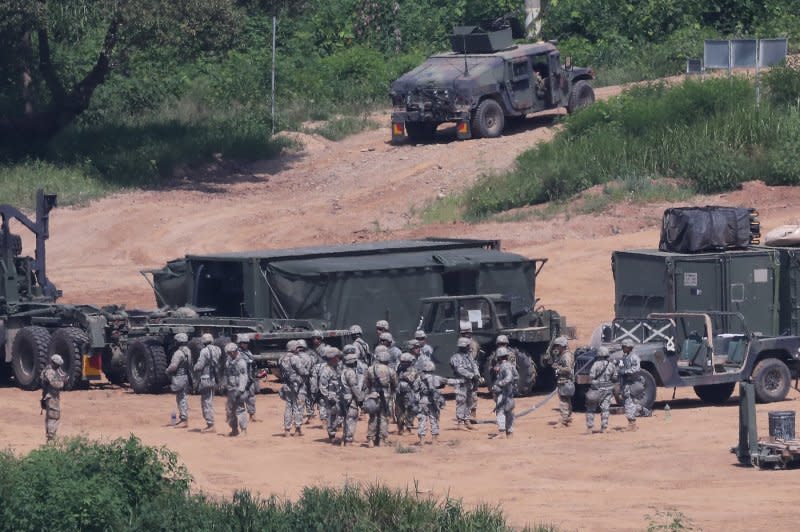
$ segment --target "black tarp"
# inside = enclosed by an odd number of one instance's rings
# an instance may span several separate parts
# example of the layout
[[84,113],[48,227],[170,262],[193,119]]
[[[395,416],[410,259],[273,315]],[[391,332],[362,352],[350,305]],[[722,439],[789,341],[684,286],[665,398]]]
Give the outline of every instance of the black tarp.
[[751,210],[746,208],[708,206],[702,207],[671,208],[664,211],[659,249],[666,252],[691,253],[741,248],[745,248],[750,244],[751,234]]

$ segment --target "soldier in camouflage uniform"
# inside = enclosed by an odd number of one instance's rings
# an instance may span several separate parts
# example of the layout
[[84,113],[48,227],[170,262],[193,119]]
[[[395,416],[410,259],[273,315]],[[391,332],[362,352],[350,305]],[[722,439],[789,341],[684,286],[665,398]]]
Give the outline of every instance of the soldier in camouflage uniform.
[[308,350],[307,342],[303,339],[296,340],[296,352],[302,363],[305,369],[303,383],[301,387],[305,410],[305,423],[309,424],[314,415],[315,401],[314,392],[312,389],[312,381],[316,359]]
[[607,348],[602,346],[597,349],[596,360],[588,371],[591,378],[590,388],[586,393],[586,419],[587,433],[593,432],[595,412],[599,406],[601,414],[601,425],[600,432],[605,432],[608,427],[611,401],[613,397],[613,389],[618,376],[615,364],[609,360],[609,352]]
[[[353,346],[345,346],[345,353],[343,361],[345,366],[341,374],[341,385],[339,388],[339,403],[343,412],[344,420],[344,430],[343,438],[341,442],[342,446],[352,444],[354,437],[359,414],[359,408],[364,400],[364,393],[362,390],[360,379],[357,373],[356,366],[360,361],[356,348]],[[353,347],[352,351],[347,347]]]
[[435,367],[433,361],[427,360],[422,364],[422,368],[413,384],[413,390],[418,399],[418,431],[419,445],[423,445],[429,425],[430,427],[432,444],[438,441],[440,413],[446,402],[439,389],[445,385],[445,380],[433,374]]
[[199,354],[198,359],[193,369],[197,379],[199,380],[198,388],[201,398],[201,406],[202,414],[207,426],[200,431],[206,433],[215,431],[214,424],[215,423],[213,402],[214,390],[217,384],[216,380],[221,356],[221,352],[220,348],[213,344],[213,336],[208,333],[204,333],[201,338],[204,345]]
[[[517,358],[521,355],[518,349],[509,345],[509,338],[505,335],[498,335],[496,339],[496,350],[490,360],[492,368],[492,377],[495,378],[499,369],[500,362],[497,358],[496,352],[501,348],[506,348],[509,352],[508,360],[512,366],[514,371],[514,381],[518,383],[519,377],[519,373],[517,367]],[[537,377],[536,365],[532,363],[530,365],[530,382],[535,384]]]
[[413,391],[413,384],[417,377],[417,371],[414,366],[415,358],[409,353],[403,353],[400,358],[400,362],[398,368],[398,387],[394,402],[395,406],[395,417],[398,428],[397,434],[402,435],[405,429],[411,432],[418,407],[418,401],[416,396]]
[[387,348],[375,350],[374,355],[375,361],[365,374],[364,383],[367,394],[364,407],[369,414],[367,441],[369,447],[388,443],[388,427],[391,413],[390,408],[390,401],[397,389],[398,379],[396,372],[387,365],[391,359]]
[[379,346],[383,346],[387,348],[390,358],[388,365],[394,370],[396,371],[399,363],[399,359],[402,352],[395,344],[393,337],[390,332],[383,332],[379,338]]
[[371,362],[372,353],[369,345],[363,338],[363,330],[358,324],[350,326],[350,332],[354,340],[352,344],[355,346],[360,361],[368,366]]
[[185,333],[176,333],[173,340],[179,345],[172,356],[170,365],[166,369],[166,374],[171,376],[171,389],[176,395],[176,402],[179,413],[179,422],[174,426],[177,428],[188,428],[188,395],[191,390],[190,374],[191,370],[191,352],[187,345],[189,336]]
[[342,419],[343,413],[339,405],[339,388],[341,384],[339,365],[339,361],[341,357],[341,352],[336,348],[330,347],[325,351],[326,363],[321,369],[319,373],[319,392],[321,400],[321,404],[324,403],[326,412],[328,416],[326,426],[329,439],[333,444],[338,428],[342,423]]
[[458,427],[472,430],[471,415],[474,410],[477,386],[482,382],[477,363],[469,354],[470,346],[470,338],[462,337],[457,340],[458,351],[450,358],[450,364],[457,382],[455,387],[456,395],[456,414]]
[[505,433],[507,437],[511,437],[514,429],[514,409],[515,405],[514,396],[514,389],[518,378],[516,369],[509,360],[511,352],[507,347],[499,347],[496,351],[495,355],[498,362],[498,368],[495,380],[492,389],[496,404],[495,409],[498,430],[500,434]]
[[415,339],[418,343],[420,348],[420,354],[427,356],[427,358],[432,360],[433,353],[433,349],[427,342],[427,338],[426,333],[422,330],[417,330],[415,333]]
[[297,342],[293,340],[287,343],[287,352],[280,357],[278,364],[280,369],[282,385],[278,395],[285,401],[284,418],[284,435],[288,437],[294,425],[296,435],[302,436],[302,425],[304,421],[305,397],[303,388],[308,369],[302,358],[297,353]]
[[543,363],[552,365],[557,381],[557,386],[559,401],[560,422],[562,426],[568,427],[572,420],[572,397],[574,394],[574,355],[568,349],[568,342],[567,338],[563,336],[559,336],[554,341],[550,351],[542,357]]
[[59,355],[55,354],[50,357],[51,365],[43,370],[40,377],[42,392],[40,404],[45,411],[45,427],[47,442],[51,441],[56,437],[60,421],[60,394],[67,383],[67,377],[61,368],[63,365],[63,358]]
[[[462,321],[460,325],[460,336],[469,339],[469,355],[476,363],[476,365],[482,351],[477,341],[473,339],[472,330],[472,324],[468,321]],[[470,416],[470,423],[475,423],[476,418],[477,398],[477,391],[478,387],[477,385],[473,387],[472,392]]]
[[251,422],[255,422],[259,421],[256,417],[256,397],[260,390],[260,383],[255,374],[255,363],[253,355],[249,349],[250,337],[246,334],[239,334],[237,340],[238,346],[240,353],[247,364],[248,370],[248,382],[245,401],[248,414]]
[[[390,332],[389,324],[387,320],[378,320],[376,323],[376,336],[379,340],[382,333]],[[380,340],[373,346],[373,350],[380,344]]]
[[312,357],[314,357],[315,362],[312,368],[310,379],[310,384],[312,401],[318,410],[320,420],[323,426],[327,425],[328,415],[326,402],[322,397],[320,393],[319,382],[320,373],[327,363],[324,353],[331,348],[323,343],[324,349],[317,351],[313,349],[311,351]]
[[624,339],[621,344],[623,353],[623,357],[619,362],[619,372],[624,400],[624,407],[625,415],[628,421],[628,430],[634,431],[637,430],[636,417],[641,416],[647,417],[651,415],[650,411],[641,405],[645,388],[645,382],[644,378],[641,374],[641,365],[639,357],[633,352],[634,342],[629,339]]
[[[409,351],[415,358],[414,368],[419,372],[422,372],[422,367],[427,360],[433,362],[430,355],[422,348],[425,347],[421,345],[417,339],[409,341]],[[429,353],[432,353],[432,349],[427,345]]]
[[229,436],[237,436],[241,433],[245,435],[248,423],[248,416],[245,403],[247,395],[247,389],[249,376],[247,363],[235,343],[228,343],[224,348],[228,358],[225,368],[225,379],[227,399],[226,410],[227,421],[231,429]]

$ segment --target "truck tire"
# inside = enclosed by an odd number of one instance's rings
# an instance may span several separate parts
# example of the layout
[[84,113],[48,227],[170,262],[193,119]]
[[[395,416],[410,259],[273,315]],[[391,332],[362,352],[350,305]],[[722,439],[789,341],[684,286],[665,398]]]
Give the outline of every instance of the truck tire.
[[83,330],[73,327],[65,327],[55,331],[51,337],[47,351],[48,358],[56,354],[60,355],[64,361],[62,368],[68,379],[63,389],[70,390],[80,387],[83,381],[83,354],[88,345],[88,336]]
[[536,372],[534,363],[527,353],[520,351],[516,358],[516,366],[519,376],[517,391],[519,396],[527,396],[532,393],[536,382]]
[[50,334],[47,329],[37,326],[30,326],[22,328],[16,335],[12,347],[12,368],[18,387],[27,390],[39,389],[41,372],[47,367],[48,361],[47,350],[50,339]]
[[710,385],[696,386],[695,385],[694,390],[698,397],[705,403],[717,405],[724,404],[731,396],[735,387],[735,382]]
[[766,358],[757,363],[753,371],[752,376],[757,401],[761,403],[767,403],[785,400],[791,385],[791,373],[785,363],[779,359],[775,358]]
[[494,138],[498,137],[502,134],[505,124],[505,119],[504,112],[500,104],[495,100],[491,98],[487,98],[479,104],[473,116],[472,123],[472,127],[473,135],[477,138]]
[[640,371],[641,376],[643,377],[645,382],[640,405],[648,410],[652,410],[655,402],[657,389],[657,384],[655,379],[651,372],[643,368]]
[[595,95],[593,89],[586,80],[578,80],[573,86],[570,92],[567,108],[568,113],[571,114],[582,108],[594,103],[595,99]]
[[437,124],[432,122],[406,122],[405,125],[406,132],[410,140],[414,143],[421,143],[430,142],[434,139],[437,126]]
[[134,342],[128,347],[126,358],[126,366],[129,384],[135,393],[159,393],[169,381],[165,371],[167,366],[167,356],[163,347],[154,339],[142,339]]

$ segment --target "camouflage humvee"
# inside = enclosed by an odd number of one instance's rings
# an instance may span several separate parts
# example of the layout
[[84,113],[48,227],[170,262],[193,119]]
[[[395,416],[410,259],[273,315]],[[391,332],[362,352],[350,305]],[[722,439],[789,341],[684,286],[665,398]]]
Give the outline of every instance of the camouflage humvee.
[[570,113],[595,101],[594,92],[588,81],[595,78],[591,68],[572,67],[568,59],[565,66],[561,64],[559,51],[552,42],[514,45],[509,28],[487,33],[476,26],[455,27],[451,39],[454,51],[431,56],[421,65],[400,77],[392,84],[390,94],[393,103],[392,124],[392,142],[399,142],[407,136],[414,142],[433,139],[438,124],[455,121],[458,138],[497,137],[502,134],[507,118],[521,118],[530,113],[564,106]]

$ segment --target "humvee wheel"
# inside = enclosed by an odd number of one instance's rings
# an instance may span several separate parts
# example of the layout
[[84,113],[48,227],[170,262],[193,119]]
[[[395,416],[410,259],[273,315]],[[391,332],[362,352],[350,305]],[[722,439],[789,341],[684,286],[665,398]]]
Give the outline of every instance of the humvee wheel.
[[568,113],[572,114],[578,110],[589,105],[595,101],[595,95],[592,87],[584,80],[578,80],[573,86],[569,98],[567,108]]
[[34,390],[39,388],[41,373],[48,365],[47,348],[50,341],[50,334],[47,329],[37,326],[30,326],[22,329],[16,334],[12,347],[12,368],[18,386],[26,390]]
[[168,378],[165,372],[167,365],[167,356],[163,347],[154,340],[141,339],[134,342],[128,348],[126,356],[126,367],[129,383],[135,393],[158,393],[168,382]]
[[643,368],[639,372],[644,379],[645,383],[640,402],[641,406],[649,410],[652,410],[656,397],[657,386],[656,381],[651,372]]
[[519,374],[518,387],[518,396],[527,396],[531,394],[536,383],[536,369],[533,361],[527,353],[520,351],[516,359],[516,368]]
[[82,382],[83,372],[83,354],[86,350],[88,342],[88,336],[83,330],[74,327],[60,328],[53,334],[50,340],[47,353],[49,357],[56,354],[60,355],[64,361],[62,369],[68,378],[64,388],[66,390],[70,390],[79,387]]
[[767,358],[757,363],[753,371],[752,376],[756,397],[759,402],[764,403],[780,401],[786,398],[791,385],[791,374],[788,368],[784,362],[776,358]]
[[431,142],[434,138],[437,127],[437,123],[427,122],[406,122],[405,126],[407,135],[411,141],[415,143],[422,142]]
[[502,134],[505,124],[505,118],[503,110],[499,103],[495,100],[491,98],[487,98],[480,103],[473,117],[472,130],[476,137],[494,138],[498,137]]
[[735,382],[710,385],[696,386],[695,385],[694,390],[698,397],[705,403],[718,405],[723,404],[729,399],[735,387]]

